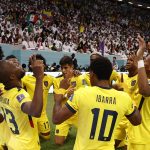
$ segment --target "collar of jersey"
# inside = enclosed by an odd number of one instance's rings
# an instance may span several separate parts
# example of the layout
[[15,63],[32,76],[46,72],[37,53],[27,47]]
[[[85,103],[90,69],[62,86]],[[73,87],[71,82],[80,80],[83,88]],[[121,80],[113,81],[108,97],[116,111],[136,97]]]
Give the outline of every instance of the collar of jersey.
[[112,89],[112,87],[108,87],[98,86],[97,87],[104,89]]

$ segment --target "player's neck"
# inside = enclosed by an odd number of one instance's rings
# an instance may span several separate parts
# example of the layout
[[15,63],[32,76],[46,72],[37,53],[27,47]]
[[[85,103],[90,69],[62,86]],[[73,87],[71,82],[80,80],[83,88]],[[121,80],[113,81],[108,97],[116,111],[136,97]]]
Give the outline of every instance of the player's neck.
[[138,74],[137,68],[136,70],[130,70],[128,76],[128,77],[132,77]]
[[5,89],[8,90],[9,90],[16,87],[17,88],[22,88],[22,86],[21,81],[15,82],[17,81],[11,81],[5,85]]
[[98,81],[95,85],[96,86],[106,88],[110,88],[110,84],[108,80],[100,80],[102,81]]

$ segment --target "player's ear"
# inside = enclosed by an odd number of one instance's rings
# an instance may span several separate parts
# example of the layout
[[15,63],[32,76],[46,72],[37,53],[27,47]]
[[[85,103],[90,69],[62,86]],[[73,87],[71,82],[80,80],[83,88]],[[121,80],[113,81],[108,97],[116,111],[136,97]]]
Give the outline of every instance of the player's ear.
[[15,74],[11,74],[10,76],[10,80],[14,80],[16,77],[16,75]]

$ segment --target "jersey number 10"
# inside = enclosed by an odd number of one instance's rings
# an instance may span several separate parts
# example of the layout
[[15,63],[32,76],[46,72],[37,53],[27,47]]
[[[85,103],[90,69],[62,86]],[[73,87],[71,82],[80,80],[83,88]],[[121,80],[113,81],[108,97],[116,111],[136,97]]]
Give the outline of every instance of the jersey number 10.
[[[99,141],[110,141],[111,139],[111,138],[115,125],[118,113],[116,111],[108,110],[104,110],[104,112],[101,125],[100,130],[100,132],[98,138]],[[90,139],[94,139],[97,126],[98,118],[99,118],[100,108],[95,108],[91,110],[94,116],[93,115],[92,129],[91,127]],[[105,130],[107,123],[108,116],[112,116],[112,120],[108,135],[107,137],[104,136]]]

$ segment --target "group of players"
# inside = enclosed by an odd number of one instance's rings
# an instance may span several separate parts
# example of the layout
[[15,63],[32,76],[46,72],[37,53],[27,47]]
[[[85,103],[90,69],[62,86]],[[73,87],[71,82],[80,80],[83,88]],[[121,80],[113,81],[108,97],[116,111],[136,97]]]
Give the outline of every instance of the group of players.
[[[90,72],[82,75],[79,71],[74,70],[73,62],[71,57],[65,56],[61,58],[60,63],[62,73],[63,74],[57,77],[53,77],[44,73],[46,65],[46,60],[40,55],[34,55],[29,58],[29,70],[34,73],[31,75],[26,75],[17,58],[10,56],[5,59],[0,61],[0,133],[0,141],[1,149],[18,150],[40,150],[40,145],[39,136],[46,140],[50,140],[50,126],[46,111],[48,94],[49,90],[52,85],[54,86],[54,103],[52,120],[55,125],[55,143],[59,145],[63,145],[71,126],[74,125],[77,129],[76,142],[75,140],[74,150],[113,150],[117,147],[121,147],[125,150],[149,150],[150,144],[150,88],[148,84],[148,78],[150,78],[150,58],[149,54],[143,61],[143,56],[145,48],[145,42],[142,37],[138,36],[139,48],[136,54],[132,53],[128,57],[126,68],[129,72],[128,75],[118,73],[113,70],[111,62],[106,58],[97,53],[93,53],[90,57]],[[115,81],[115,85],[111,83]]]

